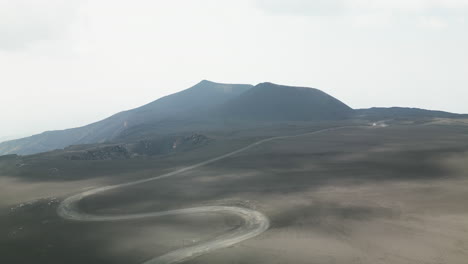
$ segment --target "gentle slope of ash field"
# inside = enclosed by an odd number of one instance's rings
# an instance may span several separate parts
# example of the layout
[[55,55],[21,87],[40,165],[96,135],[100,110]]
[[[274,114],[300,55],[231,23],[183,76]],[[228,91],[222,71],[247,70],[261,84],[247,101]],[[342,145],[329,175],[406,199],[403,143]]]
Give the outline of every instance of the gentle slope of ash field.
[[[79,204],[79,210],[90,214],[105,215],[126,215],[207,206],[239,207],[260,212],[270,219],[270,228],[257,236],[234,245],[188,260],[184,263],[465,263],[468,258],[468,209],[465,205],[468,195],[468,127],[462,122],[439,119],[433,122],[394,124],[387,126],[366,126],[362,124],[346,124],[346,128],[264,142],[242,152],[170,177],[102,192],[85,198]],[[52,154],[31,156],[22,158],[8,157],[0,161],[1,187],[0,232],[0,262],[8,263],[140,263],[175,250],[205,243],[245,225],[244,220],[234,215],[212,212],[188,215],[177,215],[112,222],[90,222],[68,221],[57,216],[57,207],[64,198],[90,189],[153,177],[217,157],[271,136],[302,134],[327,128],[303,124],[240,132],[226,137],[222,131],[207,136],[217,139],[207,145],[187,152],[142,159],[95,161],[71,161]]]

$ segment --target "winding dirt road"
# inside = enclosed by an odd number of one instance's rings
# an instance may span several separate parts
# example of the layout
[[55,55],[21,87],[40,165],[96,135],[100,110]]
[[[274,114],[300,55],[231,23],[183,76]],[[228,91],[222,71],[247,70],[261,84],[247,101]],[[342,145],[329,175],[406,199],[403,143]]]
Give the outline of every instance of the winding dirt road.
[[260,212],[245,208],[240,207],[222,206],[207,206],[165,211],[137,214],[115,215],[95,215],[81,212],[78,207],[79,201],[85,198],[99,193],[144,183],[174,176],[218,161],[235,155],[250,149],[258,145],[271,141],[298,137],[317,134],[325,132],[355,127],[358,126],[346,126],[320,130],[299,135],[274,137],[258,141],[240,149],[212,159],[165,174],[149,178],[121,184],[106,186],[86,191],[69,197],[62,201],[57,210],[59,216],[67,220],[82,221],[120,221],[153,217],[176,215],[212,213],[223,213],[236,215],[244,220],[244,224],[240,227],[236,229],[217,237],[210,241],[179,249],[154,258],[143,263],[144,264],[160,264],[179,263],[213,251],[219,249],[228,247],[254,237],[266,231],[269,227],[269,220],[265,215]]

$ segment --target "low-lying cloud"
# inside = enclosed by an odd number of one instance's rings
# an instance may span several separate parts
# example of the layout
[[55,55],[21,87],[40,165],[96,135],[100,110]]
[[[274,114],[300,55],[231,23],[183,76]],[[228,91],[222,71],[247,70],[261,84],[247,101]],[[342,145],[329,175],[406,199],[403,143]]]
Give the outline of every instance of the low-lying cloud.
[[269,12],[279,14],[317,16],[330,16],[347,14],[357,14],[379,12],[406,13],[424,15],[451,15],[456,14],[460,15],[468,13],[468,0],[256,0],[257,6],[262,9]]
[[15,0],[13,1],[0,1],[0,49],[15,50],[24,48],[37,41],[59,38],[61,35],[65,34],[73,19],[75,13],[81,1],[57,0]]

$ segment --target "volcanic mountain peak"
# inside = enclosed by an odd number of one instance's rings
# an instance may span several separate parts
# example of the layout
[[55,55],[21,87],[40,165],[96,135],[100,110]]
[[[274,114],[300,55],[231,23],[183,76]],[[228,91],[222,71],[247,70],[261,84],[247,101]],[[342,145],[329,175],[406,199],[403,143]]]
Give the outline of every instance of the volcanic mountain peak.
[[223,127],[226,121],[232,120],[236,123],[250,125],[260,122],[321,121],[338,120],[352,118],[365,118],[373,120],[391,119],[405,117],[413,118],[450,117],[458,118],[463,116],[437,111],[431,111],[420,109],[396,108],[378,108],[354,110],[339,100],[318,89],[312,88],[288,86],[265,82],[255,86],[243,84],[226,84],[203,80],[189,89],[164,97],[138,108],[118,113],[106,119],[82,127],[57,131],[51,131],[25,138],[0,143],[0,155],[7,154],[30,154],[63,148],[71,145],[138,140],[145,137],[188,131],[210,129]]
[[56,131],[51,131],[21,139],[0,143],[0,155],[13,153],[18,154],[30,154],[63,148],[70,145],[96,143],[109,142],[114,140],[127,130],[139,126],[151,126],[153,130],[155,128],[163,129],[159,123],[164,120],[170,120],[181,116],[190,115],[196,112],[204,111],[223,104],[233,98],[238,96],[252,87],[252,85],[222,84],[205,80],[192,87],[177,93],[166,96],[140,107],[130,110],[118,113],[110,117],[83,127]]
[[227,116],[232,118],[241,119],[296,121],[319,120],[332,120],[343,119],[351,116],[353,112],[351,108],[335,98],[317,89],[311,88],[287,86],[266,82],[257,85],[229,102],[223,106],[223,113]]

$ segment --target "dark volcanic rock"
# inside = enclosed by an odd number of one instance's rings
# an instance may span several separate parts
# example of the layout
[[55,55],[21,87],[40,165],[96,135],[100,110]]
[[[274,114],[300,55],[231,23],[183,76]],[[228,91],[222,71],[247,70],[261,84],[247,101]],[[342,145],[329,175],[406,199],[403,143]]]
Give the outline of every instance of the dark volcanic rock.
[[72,146],[65,149],[65,158],[71,160],[120,160],[127,159],[139,156],[148,156],[163,155],[182,151],[186,151],[205,144],[209,142],[209,138],[203,135],[194,133],[194,134],[178,136],[169,136],[160,138],[140,140],[139,142],[107,146],[91,146],[87,147],[86,145],[79,146]]
[[131,155],[125,146],[119,145],[112,146],[100,147],[80,152],[76,152],[70,155],[67,155],[66,158],[73,160],[110,160],[127,159],[131,157]]
[[17,154],[24,155],[33,154],[58,149],[62,149],[71,145],[76,145],[113,142],[122,134],[135,127],[158,126],[159,122],[176,119],[182,116],[192,115],[196,112],[202,112],[212,108],[223,104],[231,99],[236,97],[252,87],[252,85],[216,83],[204,80],[192,87],[183,91],[161,98],[138,108],[118,113],[101,121],[97,122],[81,127],[56,131],[49,131],[29,137],[0,143],[0,155],[5,154]]
[[209,138],[203,135],[193,133],[195,134],[180,136],[172,136],[155,139],[150,139],[142,140],[133,145],[129,147],[133,153],[140,155],[162,155],[167,154],[178,151],[185,151],[204,144],[208,143]]
[[441,111],[429,110],[416,108],[398,107],[392,107],[388,108],[380,107],[375,107],[367,109],[356,109],[355,112],[357,117],[362,118],[367,118],[372,120],[393,119],[402,119],[406,118],[409,119],[432,118],[467,118],[468,115],[457,114]]
[[337,120],[349,118],[354,114],[351,108],[335,98],[317,89],[311,88],[286,86],[269,83],[261,83],[223,106],[219,111],[222,117],[241,120],[289,121]]

